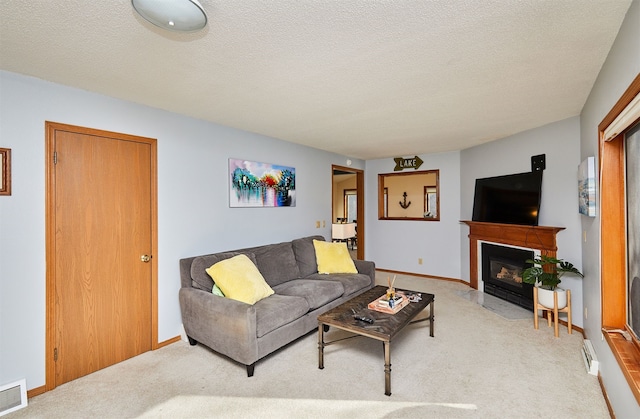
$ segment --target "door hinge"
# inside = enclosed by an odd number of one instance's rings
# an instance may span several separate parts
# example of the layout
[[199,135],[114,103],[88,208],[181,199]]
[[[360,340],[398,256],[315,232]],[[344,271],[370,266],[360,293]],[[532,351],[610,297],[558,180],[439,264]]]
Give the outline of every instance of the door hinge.
[[53,355],[54,361],[57,361],[58,359],[58,349],[56,348],[54,348]]
[[53,156],[53,163],[54,165],[57,164],[57,153],[58,152],[54,151]]

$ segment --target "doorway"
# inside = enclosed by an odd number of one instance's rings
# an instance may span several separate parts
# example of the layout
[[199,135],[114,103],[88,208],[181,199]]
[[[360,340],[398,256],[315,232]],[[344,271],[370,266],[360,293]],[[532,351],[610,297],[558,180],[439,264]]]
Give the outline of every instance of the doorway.
[[364,215],[364,170],[347,167],[332,165],[332,223],[339,221],[356,222],[355,255],[357,259],[364,259],[365,252],[364,247],[365,230]]
[[128,135],[50,122],[46,122],[46,301],[46,391],[62,384],[153,349],[157,348],[157,262],[154,257],[157,253],[156,140]]

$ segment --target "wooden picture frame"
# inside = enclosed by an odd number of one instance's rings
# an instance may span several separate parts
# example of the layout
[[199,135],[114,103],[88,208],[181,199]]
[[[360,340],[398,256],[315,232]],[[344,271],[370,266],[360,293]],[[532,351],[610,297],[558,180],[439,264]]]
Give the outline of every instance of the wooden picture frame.
[[11,195],[11,150],[7,148],[0,148],[0,195]]

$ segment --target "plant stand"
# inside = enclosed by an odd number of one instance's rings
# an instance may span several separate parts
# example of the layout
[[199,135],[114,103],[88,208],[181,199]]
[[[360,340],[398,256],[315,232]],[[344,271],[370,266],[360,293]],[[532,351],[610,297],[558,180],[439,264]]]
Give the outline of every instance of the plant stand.
[[554,333],[555,337],[559,337],[558,315],[561,311],[567,313],[568,317],[568,333],[572,335],[571,297],[570,290],[566,290],[567,305],[563,308],[558,308],[558,297],[557,292],[554,292],[554,307],[547,307],[539,303],[538,298],[538,287],[533,287],[534,309],[534,328],[539,329],[538,316],[538,310],[542,310],[544,316],[544,311],[548,311],[547,316],[548,327],[551,327],[551,316],[553,312],[554,326]]

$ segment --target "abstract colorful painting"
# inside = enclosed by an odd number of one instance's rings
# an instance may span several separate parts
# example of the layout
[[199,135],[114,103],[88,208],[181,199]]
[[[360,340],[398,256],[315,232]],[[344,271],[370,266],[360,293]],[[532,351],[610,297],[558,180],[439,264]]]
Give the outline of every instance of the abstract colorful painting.
[[295,169],[296,168],[238,159],[229,159],[230,187],[230,207],[294,207],[296,203],[295,184]]
[[581,214],[592,217],[595,217],[596,213],[595,202],[595,174],[594,157],[588,157],[579,165],[578,174],[579,211]]

